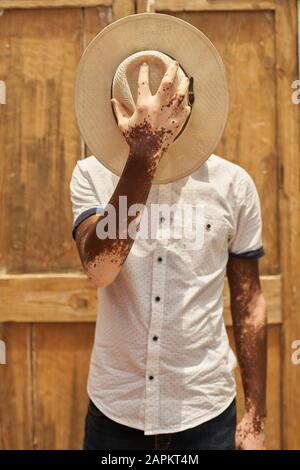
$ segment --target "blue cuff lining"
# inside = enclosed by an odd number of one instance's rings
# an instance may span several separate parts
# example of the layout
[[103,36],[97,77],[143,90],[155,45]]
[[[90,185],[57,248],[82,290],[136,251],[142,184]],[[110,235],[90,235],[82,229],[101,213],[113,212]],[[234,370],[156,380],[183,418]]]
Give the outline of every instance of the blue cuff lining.
[[92,215],[94,215],[99,212],[99,208],[90,208],[81,213],[77,218],[74,223],[72,232],[72,236],[75,241],[75,239],[76,231],[81,222],[82,222],[86,219]]
[[229,252],[229,256],[240,258],[249,259],[257,259],[265,255],[265,251],[262,245],[260,248],[246,252],[242,253],[235,253]]

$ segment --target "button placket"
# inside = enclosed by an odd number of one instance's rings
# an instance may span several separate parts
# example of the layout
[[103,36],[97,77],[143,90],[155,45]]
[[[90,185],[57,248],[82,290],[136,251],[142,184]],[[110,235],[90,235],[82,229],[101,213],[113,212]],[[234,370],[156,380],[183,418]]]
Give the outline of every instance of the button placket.
[[[148,336],[146,371],[146,378],[145,423],[145,430],[149,432],[158,428],[159,420],[159,375],[160,343],[161,331],[163,322],[164,302],[164,293],[166,270],[166,264],[163,260],[166,258],[165,251],[164,240],[159,238],[156,243],[156,248],[153,254],[152,269],[152,290],[151,309],[150,322]],[[158,203],[168,203],[168,193],[160,186],[158,192]],[[161,257],[161,261],[157,260]]]

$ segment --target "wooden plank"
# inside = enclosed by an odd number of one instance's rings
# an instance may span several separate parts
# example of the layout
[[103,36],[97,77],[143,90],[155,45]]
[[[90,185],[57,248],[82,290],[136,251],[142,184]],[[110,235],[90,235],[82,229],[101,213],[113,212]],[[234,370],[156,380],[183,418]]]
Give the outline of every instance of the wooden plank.
[[113,21],[115,21],[121,18],[135,13],[135,0],[114,0],[113,4],[112,13],[112,17]]
[[77,8],[82,7],[105,6],[112,6],[114,0],[0,0],[0,9],[34,9],[68,7],[75,7]]
[[113,11],[113,20],[135,13],[135,5],[134,0],[0,0],[0,9],[31,9],[54,8],[66,8],[70,7],[77,8],[84,7],[82,8],[95,7],[110,7]]
[[[155,0],[155,8],[157,12],[162,10],[175,11],[201,11],[222,10],[226,11],[243,10],[271,10],[275,9],[275,0],[258,0],[256,1],[246,0],[164,0]],[[19,9],[42,8],[75,7],[113,6],[114,0],[0,0],[0,8],[7,9]],[[138,0],[138,12],[146,12],[147,0]],[[126,4],[126,0],[115,0],[118,2]]]
[[[9,321],[48,322],[67,322],[72,321],[76,322],[89,321],[94,321],[96,317],[97,304],[96,289],[84,275],[69,274],[57,274],[41,275],[37,274],[28,276],[24,275],[10,276],[11,275],[1,277],[0,285],[1,295],[1,309],[0,318],[2,322]],[[17,296],[14,294],[18,292]]]
[[[135,12],[135,4],[134,0],[114,0],[112,8],[106,6],[102,6],[95,8],[84,8],[83,13],[83,29],[82,40],[83,48],[86,48],[90,41],[105,27],[112,22],[124,16],[136,13]],[[85,155],[87,156],[92,154],[92,153],[85,144]]]
[[87,398],[86,386],[90,355],[94,337],[94,324],[44,324],[35,326],[35,362],[36,408],[35,412],[36,444],[36,449],[82,449],[82,442],[84,426],[84,419],[87,409]]
[[84,8],[84,17],[83,40],[84,49],[94,37],[104,28],[113,21],[127,15],[134,14],[135,10],[134,0],[115,0],[112,7],[102,6],[95,8]]
[[261,273],[271,275],[279,273],[279,260],[280,256],[278,204],[278,169],[277,146],[276,113],[276,58],[274,42],[275,27],[274,12],[270,11],[263,11],[233,12],[227,13],[215,11],[213,12],[179,12],[174,15],[190,23],[205,33],[212,41],[220,53],[225,65],[229,82],[230,98],[230,108],[228,124],[222,139],[215,153],[245,168],[253,178],[257,187],[261,202],[263,223],[263,239],[266,255],[260,261]]
[[[84,274],[65,274],[9,275],[1,275],[0,280],[1,300],[0,317],[1,322],[13,321],[18,322],[90,322],[95,320],[97,307],[97,290]],[[281,284],[281,276],[262,276],[261,281],[263,290],[268,304],[269,316],[269,324],[281,324],[281,304],[280,300]],[[225,280],[224,301],[226,323],[231,324],[229,305],[229,292],[227,279]]]
[[[151,11],[155,12],[170,11],[176,12],[185,11],[227,11],[250,10],[275,10],[275,0],[223,0],[155,0],[152,5]],[[137,13],[147,12],[147,0],[137,0]]]
[[86,8],[82,11],[84,11],[84,20],[83,39],[84,49],[88,45],[93,38],[103,29],[112,22],[112,9],[107,7],[98,7],[96,8]]
[[[275,326],[273,325],[269,327],[268,334],[268,360],[267,383],[267,411],[266,434],[266,444],[268,450],[277,450],[281,449],[281,364],[281,356],[280,352],[281,336],[280,326]],[[244,408],[244,397],[239,368],[237,368],[236,375],[237,384],[238,420],[241,419]],[[235,351],[232,328],[228,328],[228,332],[231,345]]]
[[76,69],[80,56],[81,9],[51,9],[49,10],[10,10],[0,17],[0,78],[6,82],[6,104],[0,106],[0,137],[1,147],[0,170],[0,211],[1,215],[0,238],[0,271],[20,273],[78,269],[80,264],[71,235],[72,219],[69,185],[70,177],[77,160],[81,157],[80,137],[73,110],[73,85]]
[[33,448],[34,435],[33,416],[33,377],[32,373],[31,336],[31,324],[10,324],[0,325],[0,337],[6,344],[6,365],[0,365],[0,450],[24,450]]
[[292,341],[300,339],[300,265],[299,261],[300,245],[300,200],[299,193],[300,163],[299,159],[300,151],[299,145],[300,137],[300,108],[292,102],[291,96],[293,91],[291,85],[294,80],[298,79],[297,44],[297,22],[296,1],[284,0],[277,0],[276,5],[276,40],[277,62],[277,96],[278,118],[278,140],[280,163],[282,170],[282,185],[280,193],[280,217],[281,261],[283,280],[283,332],[284,336],[283,345],[283,376],[282,380],[283,390],[283,448],[292,450],[300,448],[300,396],[299,392],[300,376],[300,367],[291,362]]

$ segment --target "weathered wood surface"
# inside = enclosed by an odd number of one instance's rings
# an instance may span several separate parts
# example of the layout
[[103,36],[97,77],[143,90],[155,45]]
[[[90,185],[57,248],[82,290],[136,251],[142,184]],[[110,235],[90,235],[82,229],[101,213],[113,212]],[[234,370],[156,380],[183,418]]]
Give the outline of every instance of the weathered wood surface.
[[[275,0],[265,0],[261,1],[251,0],[156,0],[151,5],[151,12],[160,12],[163,10],[171,12],[190,11],[236,11],[243,10],[241,11],[256,10],[271,10],[275,9]],[[147,8],[147,0],[137,0],[138,6],[138,12],[145,12]]]
[[[0,338],[5,340],[7,348],[7,365],[0,365],[0,449],[53,448],[81,448],[86,402],[86,378],[93,338],[96,313],[96,290],[81,272],[79,261],[71,235],[72,219],[69,195],[69,179],[76,161],[85,155],[73,112],[73,78],[82,50],[101,29],[115,19],[134,12],[134,1],[54,0],[0,0],[0,7],[5,9],[0,18],[0,78],[7,84],[7,103],[0,107],[0,211],[1,215],[0,240]],[[156,0],[156,10],[184,18],[206,33],[221,53],[228,73],[231,97],[230,117],[224,137],[216,152],[246,168],[254,179],[261,197],[266,255],[260,262],[262,287],[268,301],[269,327],[268,407],[268,448],[300,448],[300,404],[299,399],[300,367],[291,363],[291,342],[300,338],[299,293],[300,288],[299,149],[299,106],[293,105],[291,99],[293,81],[298,79],[296,0],[250,1],[201,0],[195,1]],[[224,300],[226,323],[231,336],[228,287],[226,283]],[[239,409],[241,413],[242,395],[240,381],[238,377]],[[145,2],[137,1],[138,11],[145,11]]]
[[[0,322],[41,322],[45,323],[54,322],[88,322],[95,321],[97,310],[97,290],[84,274],[69,274],[35,275],[8,275],[0,277],[1,302],[0,311]],[[277,276],[261,276],[262,288],[268,304],[268,317],[269,324],[281,324],[281,278]],[[231,325],[228,282],[226,278],[224,292],[224,312],[227,325]]]
[[282,371],[282,384],[283,440],[283,447],[294,450],[300,448],[300,365],[293,364],[291,359],[293,341],[300,339],[300,257],[300,196],[299,192],[300,170],[300,105],[293,104],[291,97],[293,90],[290,85],[298,78],[297,31],[297,24],[296,1],[282,0],[276,0],[276,30],[275,38],[277,46],[277,96],[278,130],[278,153],[282,176],[280,192],[280,259],[283,278],[282,294],[283,316]]

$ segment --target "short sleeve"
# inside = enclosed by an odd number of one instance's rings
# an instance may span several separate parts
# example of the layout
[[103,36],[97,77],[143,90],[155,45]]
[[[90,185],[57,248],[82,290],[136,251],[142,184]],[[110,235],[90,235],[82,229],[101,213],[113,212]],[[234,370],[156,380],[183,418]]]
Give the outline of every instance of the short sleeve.
[[229,256],[249,259],[262,257],[265,253],[262,240],[262,224],[261,209],[259,197],[255,184],[251,176],[244,170],[243,178],[239,185],[237,194],[235,210],[236,226],[235,232],[229,244]]
[[81,165],[82,161],[78,161],[73,171],[70,183],[70,193],[72,206],[73,218],[73,223],[72,236],[75,241],[75,236],[76,230],[80,223],[90,216],[96,214],[100,209],[101,205],[92,182],[90,179],[88,174]]

